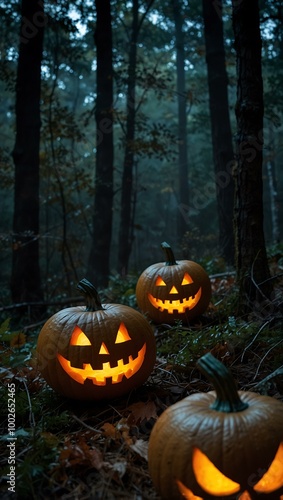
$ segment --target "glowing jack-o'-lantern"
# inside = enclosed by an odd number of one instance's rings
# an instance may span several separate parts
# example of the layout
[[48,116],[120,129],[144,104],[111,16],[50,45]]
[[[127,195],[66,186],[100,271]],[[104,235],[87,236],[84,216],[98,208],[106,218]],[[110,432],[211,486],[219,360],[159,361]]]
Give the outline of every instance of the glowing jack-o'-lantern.
[[[241,489],[241,485],[227,477],[216,468],[212,462],[208,459],[206,455],[197,448],[193,448],[192,459],[192,463],[194,474],[198,484],[202,487],[204,491],[208,494],[218,498],[222,496],[227,497],[237,493],[237,500],[251,500],[257,497],[257,493],[265,496],[260,498],[274,498],[274,491],[277,499],[283,500],[283,494],[279,496],[278,492],[283,486],[283,441],[279,446],[273,461],[268,469],[258,481],[258,474],[251,476],[249,482],[253,492],[250,494],[247,490],[239,494]],[[201,497],[194,495],[191,490],[184,485],[181,481],[177,480],[177,484],[182,497],[188,500],[201,500]]]
[[145,312],[155,323],[167,323],[172,324],[177,320],[189,321],[201,315],[206,309],[209,303],[211,296],[211,286],[209,278],[204,269],[198,264],[192,261],[186,260],[181,260],[176,263],[172,248],[164,241],[161,246],[166,256],[166,262],[157,263],[150,266],[141,274],[138,280],[136,288],[136,296],[138,305],[141,311]]
[[193,394],[168,408],[157,421],[150,436],[148,456],[150,473],[156,489],[164,499],[210,500],[218,498],[224,499],[251,500],[259,497],[263,500],[283,500],[283,403],[273,398],[246,391],[237,391],[229,370],[209,353],[198,360],[198,367],[213,383],[215,391]]
[[50,386],[55,390],[68,397],[76,399],[93,400],[120,396],[140,385],[148,378],[154,366],[156,354],[155,338],[151,326],[141,313],[127,306],[118,304],[101,304],[97,291],[86,279],[80,281],[78,287],[85,296],[87,307],[78,306],[64,309],[51,317],[44,325],[39,336],[37,346],[37,357],[39,370]]

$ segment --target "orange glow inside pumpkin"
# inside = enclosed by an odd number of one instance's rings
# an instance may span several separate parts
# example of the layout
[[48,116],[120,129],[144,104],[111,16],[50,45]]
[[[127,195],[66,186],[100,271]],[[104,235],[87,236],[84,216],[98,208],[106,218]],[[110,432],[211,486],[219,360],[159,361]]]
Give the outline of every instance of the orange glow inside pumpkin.
[[205,454],[201,452],[197,447],[193,451],[192,463],[195,476],[198,483],[207,493],[220,496],[225,495],[231,495],[238,492],[240,489],[240,485],[228,478],[216,468],[214,464],[209,460]]
[[255,491],[263,493],[270,493],[275,491],[283,486],[283,441],[279,446],[278,450],[273,461],[268,470],[254,487]]
[[163,279],[159,276],[158,277],[156,280],[156,286],[166,286],[166,284]]
[[[153,295],[149,293],[148,298],[150,302],[153,306],[161,311],[161,312],[166,311],[170,314],[173,314],[175,310],[180,313],[185,313],[186,309],[192,309],[196,306],[199,301],[201,297],[202,290],[200,286],[198,291],[195,295],[181,301],[179,300],[164,300],[153,297]],[[174,292],[169,292],[172,293]]]
[[[58,353],[57,358],[64,371],[73,379],[80,384],[84,384],[87,378],[88,379],[92,380],[93,384],[102,386],[106,385],[106,379],[111,378],[112,383],[115,384],[121,382],[124,376],[128,378],[132,377],[141,367],[144,361],[146,350],[146,344],[144,344],[142,348],[138,351],[138,355],[134,360],[131,354],[126,364],[122,359],[117,360],[117,365],[111,367],[109,361],[102,364],[102,369],[96,370],[93,369],[90,363],[83,364],[83,368],[72,367],[71,362]],[[74,330],[70,341],[70,345],[75,346],[91,346],[91,342],[81,329],[77,325]],[[127,329],[123,323],[121,323],[117,333],[115,343],[121,343],[131,340]],[[103,341],[100,347],[99,354],[109,354],[109,350]]]
[[[181,285],[193,284],[193,280],[191,277],[188,273],[184,273],[184,276]],[[158,276],[155,283],[156,286],[167,286],[163,279],[162,280],[161,276]],[[173,286],[169,293],[178,293],[177,289]]]
[[[188,500],[204,500],[203,498],[193,494],[193,493],[190,489],[183,485],[183,483],[181,481],[177,480],[177,484],[180,492],[185,499]],[[239,500],[251,500],[251,498],[248,492],[246,491],[236,498]],[[283,496],[282,499],[280,496],[280,500],[283,500]],[[216,497],[218,496],[217,494]]]
[[193,279],[191,277],[188,273],[185,273],[182,281],[182,285],[192,284],[193,283]]
[[191,490],[185,486],[184,485],[181,481],[177,480],[177,483],[179,490],[183,497],[187,500],[203,500],[202,497],[197,496],[193,494]]
[[[162,312],[165,311],[172,315],[176,311],[181,314],[185,313],[186,309],[192,309],[196,306],[199,301],[201,297],[202,291],[201,286],[198,291],[195,295],[185,298],[181,300],[163,300],[159,298],[155,298],[152,294],[148,293],[148,298],[151,304]],[[181,284],[182,286],[194,283],[191,277],[188,273],[185,273]],[[156,287],[163,286],[167,286],[165,282],[160,275],[158,276],[155,283]],[[179,293],[176,287],[173,285],[169,291],[169,295],[175,294]]]
[[[240,485],[228,478],[218,470],[206,456],[197,447],[193,451],[192,463],[195,476],[198,483],[206,492],[216,497],[221,496],[227,496],[236,493],[240,490]],[[258,492],[263,493],[272,493],[283,486],[283,441],[280,445],[272,463],[267,471],[257,483],[253,489]],[[204,498],[194,495],[192,491],[184,485],[181,481],[176,480],[180,492],[186,500],[202,500]],[[250,494],[245,490],[238,498],[238,500],[251,500]],[[283,500],[283,495],[281,495],[278,500]]]

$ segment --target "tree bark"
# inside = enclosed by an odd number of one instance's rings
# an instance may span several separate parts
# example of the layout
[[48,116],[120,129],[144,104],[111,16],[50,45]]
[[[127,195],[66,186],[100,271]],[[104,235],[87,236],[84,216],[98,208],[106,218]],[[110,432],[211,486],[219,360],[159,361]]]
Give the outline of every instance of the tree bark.
[[234,196],[234,181],[232,173],[232,166],[234,162],[234,157],[232,137],[229,112],[228,91],[228,79],[226,69],[223,31],[222,8],[222,1],[218,0],[216,10],[214,4],[211,0],[202,0],[203,12],[207,70],[209,93],[209,99],[212,139],[218,216],[219,226],[219,248],[222,256],[229,265],[234,265],[234,241],[233,218]]
[[95,192],[93,222],[93,233],[87,271],[88,279],[93,282],[96,286],[101,287],[107,286],[110,272],[110,252],[112,231],[113,209],[113,163],[114,159],[113,138],[113,78],[112,45],[111,9],[110,0],[96,0],[97,21],[96,24],[95,39],[97,54],[97,92],[95,116],[96,120],[96,161],[95,184]]
[[266,165],[268,181],[269,185],[270,207],[271,215],[271,229],[272,243],[275,245],[280,242],[280,227],[279,223],[278,202],[278,194],[276,174],[275,158],[275,153],[274,136],[273,131],[271,125],[269,127],[269,153],[267,159]]
[[11,290],[12,299],[14,303],[41,300],[43,296],[41,286],[39,260],[39,164],[40,130],[41,125],[40,116],[41,67],[43,45],[44,27],[46,20],[43,9],[43,2],[36,0],[22,0],[20,38],[16,88],[16,137],[14,149],[12,153],[15,167],[14,205]]
[[239,301],[243,310],[257,308],[258,304],[270,296],[271,288],[270,274],[267,259],[263,226],[263,191],[262,168],[263,134],[263,118],[264,114],[262,74],[261,67],[261,44],[258,0],[233,0],[233,24],[237,62],[237,75],[238,79],[237,90],[236,116],[237,120],[237,165],[235,172],[236,195],[235,200],[235,233],[237,274],[239,285]]

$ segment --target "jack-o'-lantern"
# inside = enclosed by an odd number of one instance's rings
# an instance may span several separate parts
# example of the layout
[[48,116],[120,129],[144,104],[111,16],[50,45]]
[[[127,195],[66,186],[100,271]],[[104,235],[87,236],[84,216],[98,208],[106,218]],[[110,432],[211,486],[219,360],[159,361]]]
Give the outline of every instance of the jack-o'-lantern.
[[142,314],[130,307],[118,304],[101,304],[99,296],[95,288],[84,278],[79,282],[78,287],[85,297],[87,307],[79,306],[63,309],[52,316],[44,325],[39,335],[37,346],[37,353],[38,367],[43,377],[53,389],[67,397],[84,400],[93,400],[117,397],[130,391],[145,382],[153,368],[156,356],[156,348],[154,334],[151,326]]
[[193,394],[166,409],[157,421],[150,436],[148,456],[150,473],[155,487],[163,499],[173,500],[184,498],[188,500],[201,500],[224,499],[251,500],[259,497],[263,500],[283,500],[283,403],[272,397],[261,395],[247,391],[237,391],[231,372],[209,353],[200,358],[197,364],[199,368],[213,383],[215,391]]
[[136,295],[137,303],[141,311],[148,315],[155,323],[164,323],[173,324],[176,320],[180,320],[188,322],[205,312],[209,303],[211,296],[211,286],[209,278],[203,267],[193,261],[185,260],[176,261],[171,247],[165,241],[160,245],[166,256],[166,261],[154,264],[148,267],[139,277],[136,288]]

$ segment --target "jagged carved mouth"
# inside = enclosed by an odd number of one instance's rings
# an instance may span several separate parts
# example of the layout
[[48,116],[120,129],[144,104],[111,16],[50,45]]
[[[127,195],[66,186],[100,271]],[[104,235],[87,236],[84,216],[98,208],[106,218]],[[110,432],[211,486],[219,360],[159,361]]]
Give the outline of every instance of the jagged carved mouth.
[[153,306],[161,311],[161,312],[166,311],[171,315],[175,311],[179,312],[180,314],[185,312],[187,308],[188,309],[193,309],[197,304],[201,298],[202,288],[200,287],[198,291],[195,295],[189,297],[181,300],[164,300],[153,297],[149,292],[148,297],[150,302]]
[[85,384],[86,379],[90,379],[94,385],[102,386],[106,385],[106,380],[111,378],[111,382],[114,384],[121,382],[124,376],[128,379],[134,375],[140,368],[143,364],[146,350],[146,344],[140,349],[136,358],[134,360],[130,354],[127,363],[124,363],[123,359],[119,359],[116,366],[111,367],[109,362],[102,363],[102,369],[98,370],[93,369],[90,363],[83,364],[83,368],[72,367],[71,362],[58,353],[57,358],[65,372],[73,379],[80,384]]

